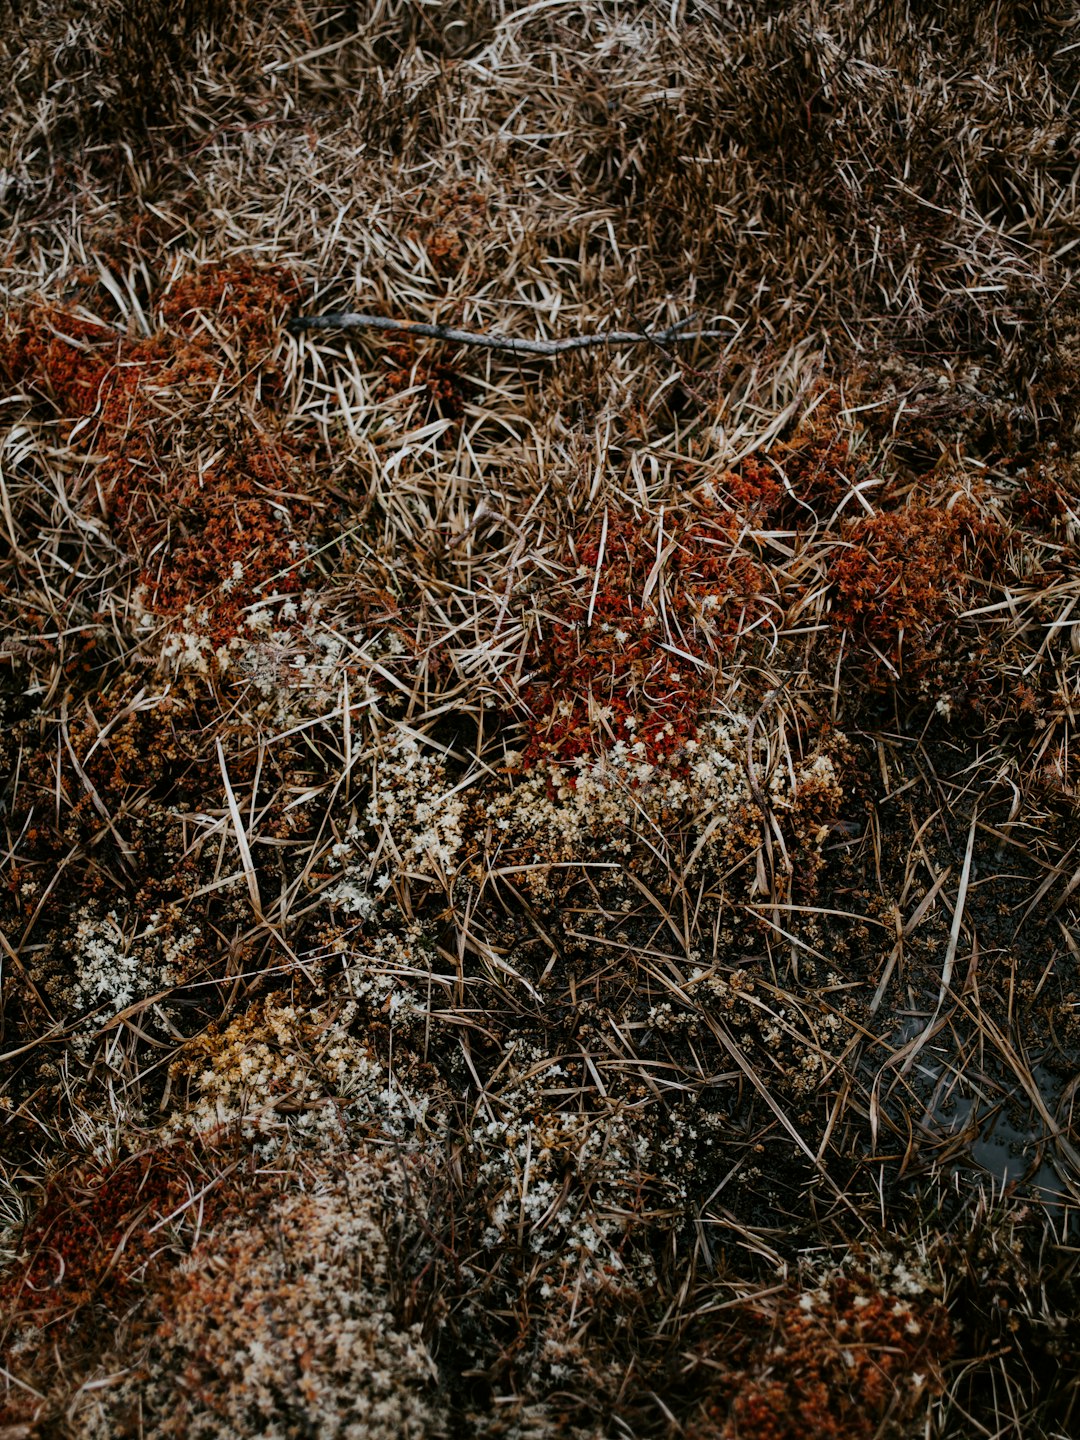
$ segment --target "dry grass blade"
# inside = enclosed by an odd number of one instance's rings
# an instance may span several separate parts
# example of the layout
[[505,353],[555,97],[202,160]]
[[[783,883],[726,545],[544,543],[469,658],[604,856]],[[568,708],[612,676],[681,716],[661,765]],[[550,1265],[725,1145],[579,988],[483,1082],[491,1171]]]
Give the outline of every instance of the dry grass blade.
[[973,812],[953,912],[952,924],[943,961],[937,1001],[933,1012],[924,1030],[905,1049],[901,1074],[908,1074],[916,1057],[934,1033],[943,1007],[950,990],[956,954],[963,925],[978,821],[977,807]]
[[230,815],[246,883],[252,906],[257,919],[261,921],[263,917],[263,911],[257,876],[251,855],[244,823],[229,777],[226,761],[220,739],[216,739],[217,757]]

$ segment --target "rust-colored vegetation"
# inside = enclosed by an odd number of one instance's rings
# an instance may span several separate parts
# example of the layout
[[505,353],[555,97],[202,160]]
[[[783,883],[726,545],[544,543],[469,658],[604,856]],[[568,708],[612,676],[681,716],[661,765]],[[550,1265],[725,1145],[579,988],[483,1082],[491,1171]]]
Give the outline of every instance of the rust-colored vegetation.
[[[103,1165],[86,1162],[61,1170],[47,1185],[41,1202],[19,1239],[21,1257],[0,1276],[0,1300],[9,1322],[46,1328],[89,1323],[109,1324],[106,1315],[117,1319],[146,1282],[150,1267],[165,1265],[169,1242],[160,1225],[194,1193],[188,1181],[192,1155],[179,1145],[137,1154]],[[92,1321],[87,1308],[96,1305],[104,1313]]]
[[561,584],[536,618],[529,679],[522,697],[528,713],[528,760],[546,756],[565,761],[594,753],[599,743],[643,742],[648,759],[674,757],[694,735],[724,660],[731,655],[737,638],[754,630],[768,614],[769,581],[764,570],[734,545],[728,518],[706,507],[700,514],[668,515],[653,528],[633,514],[616,514],[593,524],[574,546],[575,573]]
[[414,336],[402,334],[392,337],[386,352],[386,360],[390,367],[382,378],[378,393],[390,400],[405,392],[411,397],[419,393],[422,415],[425,420],[442,419],[459,420],[463,412],[467,385],[460,371],[446,361],[418,355]]
[[951,623],[980,596],[979,581],[999,531],[981,517],[964,494],[953,494],[951,504],[920,501],[850,521],[842,530],[842,542],[830,559],[829,575],[834,591],[832,614],[835,623],[849,631],[864,660],[871,684],[923,676],[952,641]]
[[706,1404],[702,1417],[687,1430],[694,1440],[872,1440],[905,1435],[910,1422],[943,1387],[943,1373],[954,1347],[948,1314],[936,1300],[901,1298],[863,1275],[837,1277],[825,1289],[793,1295],[788,1291],[756,1312],[748,1305],[744,1320],[747,1331],[736,1339],[736,1366],[720,1387],[722,1395]]
[[752,454],[721,477],[718,487],[742,518],[754,526],[782,526],[802,529],[829,522],[840,503],[860,480],[850,449],[850,440],[839,418],[843,403],[838,392],[825,390],[816,395],[809,414],[798,425],[791,436],[780,441],[765,454]]
[[[12,325],[0,351],[0,374],[46,403],[70,429],[71,440],[94,459],[93,487],[87,497],[88,514],[103,512],[119,542],[144,561],[142,602],[151,618],[185,616],[214,651],[237,635],[244,611],[273,588],[283,595],[298,589],[306,521],[311,514],[305,465],[294,442],[278,433],[272,412],[279,379],[262,361],[273,346],[279,322],[297,294],[295,283],[283,270],[243,264],[204,267],[175,280],[160,301],[161,329],[142,340],[54,306],[32,305]],[[199,407],[223,388],[235,394],[255,389],[262,421],[208,452],[197,437]]]
[[459,273],[470,257],[470,250],[478,251],[487,213],[487,200],[482,191],[467,181],[459,181],[441,188],[433,194],[421,193],[416,199],[421,212],[418,222],[409,232],[409,240],[422,245],[432,266],[441,277],[448,280]]

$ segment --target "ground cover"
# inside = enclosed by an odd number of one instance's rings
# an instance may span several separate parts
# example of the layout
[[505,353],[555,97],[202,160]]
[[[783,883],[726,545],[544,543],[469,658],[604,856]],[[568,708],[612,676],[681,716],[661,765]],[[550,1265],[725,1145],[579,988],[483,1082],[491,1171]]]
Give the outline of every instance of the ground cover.
[[[1076,296],[1078,22],[1053,4],[439,4],[59,7],[41,0],[3,12],[0,652],[1,1436],[691,1436],[696,1440],[1073,1435],[1077,1427],[1080,984],[1077,778],[1080,309]],[[304,332],[290,319],[347,309],[529,339],[694,322],[718,335],[534,358],[393,332]]]

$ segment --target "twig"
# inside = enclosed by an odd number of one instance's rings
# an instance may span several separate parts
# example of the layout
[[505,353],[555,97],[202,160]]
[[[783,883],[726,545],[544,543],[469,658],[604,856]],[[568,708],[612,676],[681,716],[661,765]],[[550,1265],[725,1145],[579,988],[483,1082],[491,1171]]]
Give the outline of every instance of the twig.
[[331,312],[320,316],[297,316],[287,322],[288,332],[297,334],[307,330],[378,329],[433,338],[455,343],[520,354],[551,356],[596,346],[647,343],[662,344],[708,338],[728,338],[731,332],[717,329],[686,331],[694,317],[689,317],[665,329],[656,331],[615,331],[577,335],[555,340],[518,339],[494,334],[466,331],[438,325],[352,312]]

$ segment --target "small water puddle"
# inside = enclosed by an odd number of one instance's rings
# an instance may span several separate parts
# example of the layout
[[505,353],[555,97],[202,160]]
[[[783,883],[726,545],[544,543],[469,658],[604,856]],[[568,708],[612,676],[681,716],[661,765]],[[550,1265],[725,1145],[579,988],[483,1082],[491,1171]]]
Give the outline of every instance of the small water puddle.
[[[1059,1169],[1054,1146],[1045,1123],[1023,1088],[1018,1086],[999,1098],[958,1094],[955,1087],[933,1100],[927,1116],[931,1123],[945,1135],[971,1135],[963,1153],[1003,1189],[1008,1187],[1042,1203],[1052,1213],[1059,1213],[1072,1197]],[[1032,1067],[1032,1073],[1048,1112],[1055,1114],[1067,1081],[1039,1063]]]

